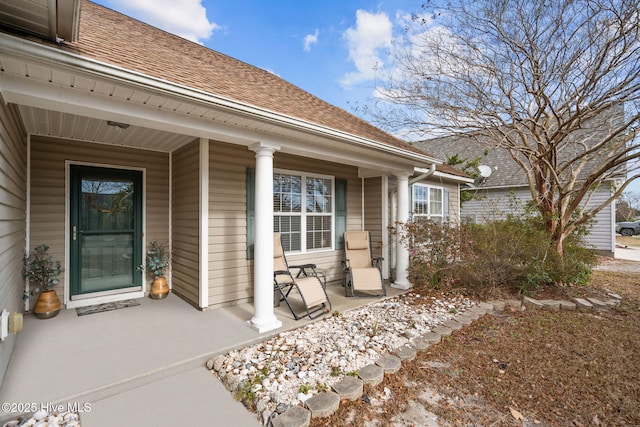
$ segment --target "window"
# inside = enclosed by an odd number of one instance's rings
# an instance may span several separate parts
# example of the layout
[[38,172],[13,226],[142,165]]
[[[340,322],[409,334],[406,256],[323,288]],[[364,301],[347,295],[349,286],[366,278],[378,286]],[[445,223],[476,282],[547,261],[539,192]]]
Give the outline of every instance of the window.
[[429,219],[436,222],[442,222],[444,214],[444,193],[442,188],[429,186],[424,184],[414,184],[412,187],[412,214],[414,219]]
[[333,199],[334,189],[334,181],[332,177],[313,176],[300,173],[274,173],[273,187],[274,197],[274,231],[281,234],[282,238],[283,249],[288,252],[295,251],[305,252],[314,250],[331,249],[333,244],[334,203]]

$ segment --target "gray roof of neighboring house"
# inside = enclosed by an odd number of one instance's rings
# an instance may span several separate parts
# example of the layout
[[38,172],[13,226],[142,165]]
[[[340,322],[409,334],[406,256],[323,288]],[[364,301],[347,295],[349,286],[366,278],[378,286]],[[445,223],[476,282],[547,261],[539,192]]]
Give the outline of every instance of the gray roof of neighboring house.
[[491,175],[484,181],[483,186],[488,187],[522,186],[527,184],[526,177],[519,165],[513,159],[508,151],[503,148],[494,148],[477,142],[470,138],[462,138],[458,136],[451,136],[416,142],[413,145],[420,149],[446,161],[448,156],[452,156],[457,154],[460,159],[465,160],[472,160],[476,158],[480,158],[480,164],[488,166],[492,169]]
[[[482,182],[482,186],[486,188],[497,187],[518,187],[528,185],[526,174],[513,158],[509,150],[495,145],[478,141],[478,139],[488,140],[488,136],[476,135],[461,135],[447,136],[413,143],[414,146],[437,157],[442,159],[446,162],[448,157],[455,155],[462,160],[469,160],[480,159],[480,164],[490,167],[492,171],[491,175]],[[624,118],[624,110],[618,106],[609,109],[595,117],[582,123],[580,129],[574,131],[569,138],[589,145],[590,140],[598,142],[608,135],[611,128],[619,127]],[[576,157],[578,150],[582,150],[581,145],[567,142],[558,153],[558,158],[572,159]],[[611,173],[608,179],[623,177],[627,174],[625,168],[619,168]],[[585,176],[592,171],[587,166],[596,164],[597,160],[590,160],[583,172]],[[610,154],[602,151],[601,154]]]

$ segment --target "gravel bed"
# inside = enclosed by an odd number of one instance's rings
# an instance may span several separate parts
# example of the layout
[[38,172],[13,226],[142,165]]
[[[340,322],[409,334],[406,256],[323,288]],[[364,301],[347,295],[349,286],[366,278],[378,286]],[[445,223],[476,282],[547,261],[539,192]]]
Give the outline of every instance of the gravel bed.
[[238,399],[243,400],[254,414],[266,424],[271,417],[303,402],[320,391],[325,390],[348,375],[357,375],[357,371],[367,365],[375,362],[380,356],[408,343],[410,338],[425,334],[454,316],[475,306],[477,302],[458,296],[437,298],[433,297],[424,298],[415,293],[409,293],[394,298],[372,303],[360,308],[341,313],[335,312],[324,319],[294,330],[284,332],[264,342],[212,358],[207,366]]

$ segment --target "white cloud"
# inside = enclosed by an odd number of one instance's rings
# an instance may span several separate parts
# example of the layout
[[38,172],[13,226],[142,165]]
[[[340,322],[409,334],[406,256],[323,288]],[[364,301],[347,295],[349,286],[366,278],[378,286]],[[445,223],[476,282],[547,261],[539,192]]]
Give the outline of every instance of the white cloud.
[[208,20],[205,9],[200,0],[111,0],[106,3],[113,8],[142,21],[171,33],[201,44],[211,36],[215,30],[221,29],[219,25]]
[[382,68],[385,64],[380,57],[380,50],[389,48],[391,44],[393,32],[393,26],[387,14],[383,12],[373,13],[363,10],[356,11],[356,25],[346,30],[343,36],[346,40],[349,52],[349,57],[353,62],[357,71],[347,73],[341,80],[342,85],[347,87],[361,82],[373,79],[375,76],[376,69]]
[[310,51],[313,44],[317,44],[318,41],[319,31],[320,30],[316,29],[314,34],[309,34],[305,36],[304,41],[304,51]]

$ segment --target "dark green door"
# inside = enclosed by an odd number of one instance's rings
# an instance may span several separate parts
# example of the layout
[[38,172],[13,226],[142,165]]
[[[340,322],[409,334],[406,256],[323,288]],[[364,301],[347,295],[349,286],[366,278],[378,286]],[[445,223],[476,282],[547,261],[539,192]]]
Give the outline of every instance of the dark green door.
[[70,188],[71,193],[70,208],[71,229],[70,244],[71,253],[70,262],[70,293],[72,299],[137,290],[141,289],[142,273],[136,270],[142,262],[142,171],[136,171],[72,165]]

